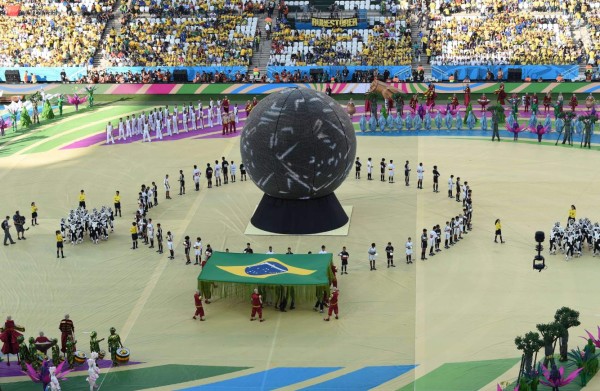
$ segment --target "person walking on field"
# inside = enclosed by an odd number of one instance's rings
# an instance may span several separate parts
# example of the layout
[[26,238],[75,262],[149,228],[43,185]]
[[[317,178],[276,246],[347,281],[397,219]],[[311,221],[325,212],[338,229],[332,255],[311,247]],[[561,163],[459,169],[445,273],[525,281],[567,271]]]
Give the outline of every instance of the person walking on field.
[[501,223],[500,219],[496,219],[495,224],[495,240],[494,238],[495,243],[498,243],[497,238],[500,237],[500,240],[502,244],[506,242],[503,241],[501,229]]
[[199,317],[201,322],[205,320],[204,315],[205,317],[205,315],[202,303],[202,296],[199,290],[196,290],[195,295],[194,293],[194,298],[196,310],[194,315],[193,318],[195,320]]
[[324,318],[325,321],[330,321],[330,318],[333,312],[335,315],[335,319],[339,319],[338,312],[338,304],[339,292],[338,288],[333,288],[332,292],[329,299],[329,307],[328,314],[327,318]]
[[15,243],[11,236],[9,231],[11,226],[9,222],[10,222],[10,217],[6,216],[5,220],[3,221],[1,226],[4,232],[4,246],[8,246],[7,240],[8,241],[10,241],[10,244],[15,244]]
[[262,318],[262,296],[258,293],[258,289],[256,288],[255,288],[251,297],[252,308],[250,321],[254,321],[255,319],[256,314],[258,314],[260,323],[266,320]]

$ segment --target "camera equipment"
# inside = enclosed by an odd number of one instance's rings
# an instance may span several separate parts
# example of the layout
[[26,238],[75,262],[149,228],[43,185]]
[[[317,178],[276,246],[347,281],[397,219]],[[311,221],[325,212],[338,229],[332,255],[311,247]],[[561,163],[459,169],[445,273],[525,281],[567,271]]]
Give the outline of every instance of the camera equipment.
[[546,269],[545,260],[541,253],[543,251],[543,247],[542,243],[543,243],[545,239],[545,235],[543,231],[536,231],[535,236],[535,240],[537,243],[536,247],[537,255],[534,256],[533,263],[533,270],[538,270],[536,271],[540,272],[545,269]]

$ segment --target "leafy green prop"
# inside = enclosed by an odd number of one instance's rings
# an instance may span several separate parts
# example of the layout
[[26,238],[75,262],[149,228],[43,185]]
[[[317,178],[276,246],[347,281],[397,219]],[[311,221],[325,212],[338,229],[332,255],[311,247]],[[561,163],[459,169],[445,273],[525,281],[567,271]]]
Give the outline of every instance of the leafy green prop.
[[559,340],[560,350],[560,361],[567,361],[568,345],[569,334],[568,329],[572,327],[576,327],[580,325],[579,316],[579,312],[572,309],[568,307],[562,307],[556,311],[554,318],[555,322],[559,323],[562,327],[562,333]]
[[533,367],[534,355],[545,345],[537,332],[527,332],[523,337],[519,336],[515,338],[515,344],[518,350],[520,350],[523,352],[524,360],[524,372],[527,373],[532,371]]
[[540,324],[536,325],[537,329],[542,336],[544,344],[544,355],[545,355],[543,364],[547,368],[549,362],[553,365],[555,365],[554,357],[555,343],[560,336],[564,333],[564,328],[560,323],[556,322],[545,324]]
[[588,381],[597,373],[599,363],[598,358],[600,354],[595,352],[595,347],[592,340],[590,339],[582,352],[579,348],[573,349],[568,354],[571,364],[581,369],[579,376],[581,380],[581,385],[586,386]]

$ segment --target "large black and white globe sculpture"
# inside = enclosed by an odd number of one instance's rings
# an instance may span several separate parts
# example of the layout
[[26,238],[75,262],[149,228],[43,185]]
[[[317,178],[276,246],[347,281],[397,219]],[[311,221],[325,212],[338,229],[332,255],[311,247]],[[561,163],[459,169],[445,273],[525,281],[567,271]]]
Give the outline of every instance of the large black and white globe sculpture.
[[265,193],[251,220],[252,224],[259,229],[279,234],[314,234],[333,230],[343,226],[348,222],[348,217],[333,192],[340,186],[352,168],[356,151],[356,140],[354,128],[349,116],[335,100],[324,94],[310,89],[290,88],[267,95],[251,112],[243,129],[240,146],[242,161],[252,181]]

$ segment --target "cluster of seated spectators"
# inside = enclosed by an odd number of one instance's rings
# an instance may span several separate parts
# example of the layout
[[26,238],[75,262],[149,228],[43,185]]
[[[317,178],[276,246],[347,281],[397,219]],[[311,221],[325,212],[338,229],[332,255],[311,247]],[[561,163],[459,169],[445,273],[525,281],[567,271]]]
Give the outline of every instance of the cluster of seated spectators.
[[6,67],[21,66],[40,67],[85,66],[91,64],[92,58],[97,49],[99,42],[107,21],[111,17],[114,0],[86,0],[75,2],[57,2],[49,0],[36,0],[16,1],[10,0],[2,3],[0,7],[0,66]]
[[583,59],[583,44],[580,40],[574,41],[568,19],[557,16],[536,16],[528,12],[506,12],[487,16],[451,16],[429,21],[429,33],[423,48],[431,58],[431,65],[499,65],[512,64],[519,65],[552,64],[576,64]]
[[229,3],[222,0],[210,1],[210,7],[206,10],[208,2],[204,0],[196,5],[203,10],[188,17],[136,17],[132,14],[119,31],[111,30],[102,46],[103,65],[110,66],[195,66],[199,65],[218,66],[248,65],[253,54],[257,20],[251,13],[240,14]]

